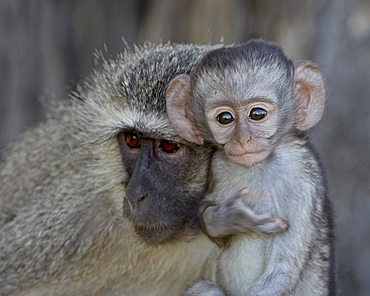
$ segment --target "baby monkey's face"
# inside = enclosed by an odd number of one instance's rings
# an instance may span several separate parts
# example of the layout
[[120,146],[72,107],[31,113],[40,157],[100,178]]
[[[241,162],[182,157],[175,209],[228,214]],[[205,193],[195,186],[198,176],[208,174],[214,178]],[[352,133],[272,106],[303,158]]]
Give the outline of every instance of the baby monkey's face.
[[[206,116],[208,124],[215,142],[224,149],[226,155],[231,161],[248,167],[264,159],[270,154],[272,147],[269,139],[276,133],[278,122],[277,117],[278,109],[273,96],[257,96],[253,93],[248,94],[244,99],[230,100],[227,104],[223,104],[226,98],[223,98],[222,91],[216,91],[212,94],[217,97],[207,101],[212,102],[212,106],[206,105]],[[214,104],[219,101],[219,105]],[[236,105],[232,102],[238,102]]]

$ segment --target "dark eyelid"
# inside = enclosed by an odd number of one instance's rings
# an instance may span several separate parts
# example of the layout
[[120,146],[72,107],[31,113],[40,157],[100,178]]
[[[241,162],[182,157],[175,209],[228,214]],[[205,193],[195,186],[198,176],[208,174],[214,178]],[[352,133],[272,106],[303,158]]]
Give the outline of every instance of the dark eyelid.
[[121,133],[126,133],[137,134],[140,138],[141,139],[155,139],[164,140],[167,138],[171,138],[173,142],[174,141],[180,142],[181,138],[175,133],[171,133],[165,132],[167,133],[162,133],[159,131],[153,130],[153,131],[146,127],[143,128],[148,129],[144,131],[139,128],[129,126],[125,126],[121,128],[115,133],[117,135]]

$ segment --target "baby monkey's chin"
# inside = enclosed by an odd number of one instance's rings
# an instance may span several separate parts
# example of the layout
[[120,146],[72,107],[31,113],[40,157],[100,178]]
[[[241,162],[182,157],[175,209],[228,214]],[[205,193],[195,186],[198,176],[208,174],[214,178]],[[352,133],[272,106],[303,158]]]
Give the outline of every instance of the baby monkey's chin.
[[235,163],[246,167],[250,167],[266,158],[269,154],[269,150],[263,150],[254,152],[247,151],[244,153],[240,154],[226,153],[227,156],[229,160]]

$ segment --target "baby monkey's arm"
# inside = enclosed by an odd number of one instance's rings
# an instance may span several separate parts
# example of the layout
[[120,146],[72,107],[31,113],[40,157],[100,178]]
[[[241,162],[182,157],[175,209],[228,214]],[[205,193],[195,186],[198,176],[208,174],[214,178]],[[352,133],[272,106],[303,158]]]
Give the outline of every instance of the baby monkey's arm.
[[252,238],[255,234],[269,235],[279,233],[288,229],[288,223],[280,218],[268,213],[258,214],[243,202],[242,197],[249,193],[249,189],[245,188],[237,192],[225,201],[220,203],[214,202],[212,197],[206,199],[212,201],[205,201],[202,211],[200,219],[203,231],[212,238],[221,238],[229,235],[242,233],[251,234]]

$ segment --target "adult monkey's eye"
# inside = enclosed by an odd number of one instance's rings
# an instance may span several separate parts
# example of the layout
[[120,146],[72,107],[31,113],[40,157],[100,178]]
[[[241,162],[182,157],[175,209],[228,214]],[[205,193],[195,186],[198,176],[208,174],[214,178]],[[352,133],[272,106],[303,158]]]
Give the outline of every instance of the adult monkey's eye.
[[127,145],[131,148],[139,148],[140,146],[140,142],[138,137],[136,133],[125,133],[126,141]]
[[263,110],[265,109],[259,108],[253,108],[250,113],[249,116],[250,119],[258,121],[261,120],[267,116],[267,111]]
[[221,124],[225,125],[229,124],[234,121],[234,118],[231,113],[227,112],[224,112],[220,113],[217,117],[217,121]]
[[163,139],[160,143],[159,148],[160,150],[165,152],[168,153],[174,153],[178,151],[181,147],[181,145],[180,143],[164,140]]

